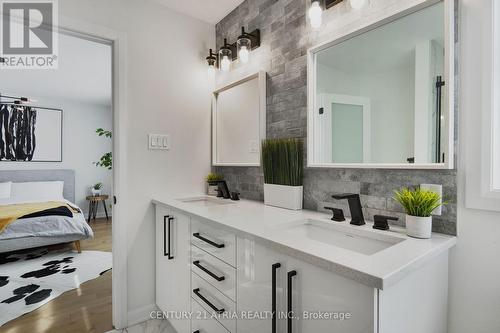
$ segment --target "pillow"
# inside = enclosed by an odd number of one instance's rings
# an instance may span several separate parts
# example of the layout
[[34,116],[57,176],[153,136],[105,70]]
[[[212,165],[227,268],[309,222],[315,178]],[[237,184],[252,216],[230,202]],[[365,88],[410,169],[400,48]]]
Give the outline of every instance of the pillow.
[[11,186],[12,182],[3,182],[5,183],[0,183],[0,199],[3,199],[10,198],[11,194]]
[[63,200],[63,193],[64,181],[49,181],[47,182],[30,182],[12,183],[11,188],[11,199],[18,201],[24,201],[22,200],[33,201],[33,200],[40,201]]

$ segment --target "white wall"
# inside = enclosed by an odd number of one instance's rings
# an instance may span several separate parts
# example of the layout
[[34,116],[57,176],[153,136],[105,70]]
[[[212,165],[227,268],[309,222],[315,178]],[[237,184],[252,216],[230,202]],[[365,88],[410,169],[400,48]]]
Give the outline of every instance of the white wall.
[[[61,16],[92,23],[126,33],[127,37],[127,89],[128,109],[125,116],[128,120],[127,137],[127,185],[129,202],[124,203],[126,220],[113,222],[127,224],[128,244],[128,304],[129,314],[136,314],[154,304],[155,242],[153,208],[150,199],[155,196],[184,195],[204,191],[204,177],[210,170],[210,83],[208,79],[205,59],[208,48],[215,46],[215,31],[213,26],[169,10],[159,5],[146,1],[122,0],[66,0],[58,2]],[[147,151],[147,133],[171,134],[172,146],[171,151]]]
[[[96,105],[68,100],[46,98],[34,96],[28,93],[28,96],[37,98],[36,104],[41,106],[58,108],[63,109],[63,162],[0,162],[0,169],[5,170],[51,169],[75,169],[75,203],[83,209],[86,214],[88,210],[88,203],[84,197],[91,194],[89,187],[98,182],[104,183],[102,193],[111,194],[112,171],[96,166],[91,163],[97,161],[103,154],[112,150],[112,143],[109,139],[97,136],[95,130],[100,127],[107,129],[112,129],[112,109],[108,106]],[[104,216],[104,210],[100,204],[98,214]],[[8,82],[2,82],[0,87],[9,88]],[[26,91],[12,92],[26,95]]]
[[460,0],[460,23],[461,27],[460,76],[461,88],[459,113],[460,123],[460,145],[458,225],[458,244],[452,252],[450,266],[450,300],[449,333],[485,333],[500,332],[500,213],[469,209],[465,207],[464,201],[465,191],[464,165],[466,160],[474,154],[474,146],[477,136],[476,126],[480,120],[478,116],[480,112],[482,91],[481,80],[481,48],[482,43],[488,43],[489,34],[486,29],[491,21],[490,11],[487,6],[492,0]]

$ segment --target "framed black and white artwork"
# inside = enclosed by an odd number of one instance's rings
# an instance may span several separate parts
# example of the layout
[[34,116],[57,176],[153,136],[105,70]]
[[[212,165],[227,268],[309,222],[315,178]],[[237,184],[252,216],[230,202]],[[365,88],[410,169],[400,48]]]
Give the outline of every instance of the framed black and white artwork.
[[58,109],[21,105],[17,105],[8,103],[0,103],[0,161],[23,162],[62,162],[63,111]]

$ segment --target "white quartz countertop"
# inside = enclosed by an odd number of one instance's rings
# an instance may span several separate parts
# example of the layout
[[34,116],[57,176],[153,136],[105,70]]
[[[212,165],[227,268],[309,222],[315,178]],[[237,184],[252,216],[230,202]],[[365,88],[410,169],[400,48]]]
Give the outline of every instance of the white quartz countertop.
[[[354,226],[349,224],[349,218],[344,222],[333,222],[328,214],[308,210],[294,211],[268,206],[261,202],[245,200],[234,201],[212,198],[216,200],[224,200],[228,204],[220,205],[206,205],[184,202],[175,198],[154,198],[153,203],[170,207],[202,220],[219,224],[230,229],[240,236],[250,236],[265,242],[270,246],[274,246],[278,250],[348,278],[377,289],[385,289],[396,283],[429,261],[448,250],[456,244],[456,237],[433,233],[432,239],[417,239],[406,236],[404,229],[392,226],[389,231],[374,230],[369,220],[365,226]],[[305,219],[312,219],[330,223],[334,223],[346,228],[351,228],[355,231],[363,230],[383,237],[388,235],[401,238],[401,242],[375,253],[368,255],[318,242],[298,235],[280,230],[285,229],[287,225]]]

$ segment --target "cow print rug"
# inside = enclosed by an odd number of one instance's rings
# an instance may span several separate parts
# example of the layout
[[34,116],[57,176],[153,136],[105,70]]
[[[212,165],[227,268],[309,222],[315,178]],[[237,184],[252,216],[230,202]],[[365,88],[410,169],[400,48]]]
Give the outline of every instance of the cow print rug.
[[84,251],[80,253],[69,250],[50,252],[45,249],[38,249],[28,253],[5,255],[0,253],[0,326],[20,316],[36,309],[69,290],[79,288],[80,284],[98,277],[112,268],[112,252]]

